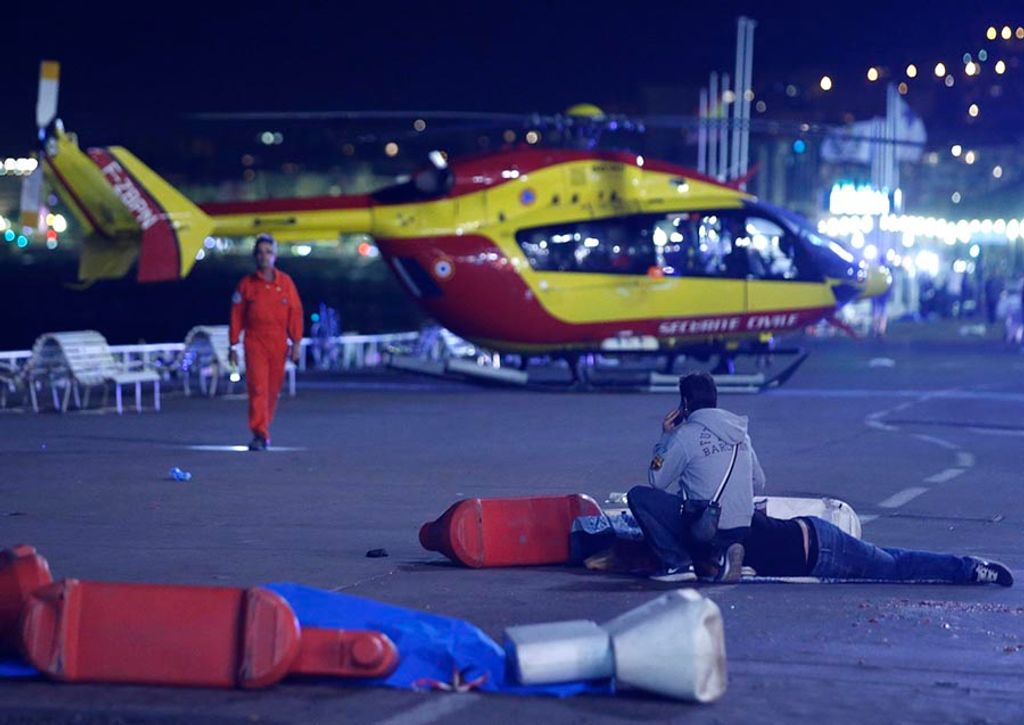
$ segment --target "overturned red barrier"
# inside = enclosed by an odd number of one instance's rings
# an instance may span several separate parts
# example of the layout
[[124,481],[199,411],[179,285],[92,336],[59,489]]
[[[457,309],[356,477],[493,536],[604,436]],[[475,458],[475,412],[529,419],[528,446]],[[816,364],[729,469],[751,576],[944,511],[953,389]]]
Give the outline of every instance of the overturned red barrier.
[[33,591],[51,582],[52,578],[47,561],[32,546],[19,545],[12,548],[0,551],[0,655],[13,655],[17,653],[19,641],[18,622],[25,601]]
[[70,580],[50,584],[30,594],[24,608],[21,630],[23,652],[31,665],[58,680],[193,686],[258,688],[272,685],[285,676],[299,653],[300,633],[296,616],[285,600],[270,590],[139,584],[115,584]]
[[399,662],[398,652],[392,641],[384,633],[373,631],[351,631],[332,629],[303,627],[301,631],[301,641],[298,656],[291,666],[289,674],[329,676],[351,678],[368,678],[385,677],[395,670]]
[[424,549],[440,552],[454,561],[474,568],[565,563],[569,558],[570,531],[574,519],[580,516],[601,515],[601,509],[593,499],[583,494],[516,498],[468,499],[452,505],[438,520],[423,525],[418,536]]

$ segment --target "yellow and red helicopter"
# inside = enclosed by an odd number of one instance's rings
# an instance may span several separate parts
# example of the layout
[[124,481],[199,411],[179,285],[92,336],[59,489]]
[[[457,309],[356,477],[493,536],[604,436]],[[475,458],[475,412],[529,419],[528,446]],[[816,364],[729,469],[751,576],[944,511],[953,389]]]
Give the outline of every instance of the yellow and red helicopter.
[[[78,270],[83,280],[125,276],[135,264],[140,283],[187,277],[207,237],[248,237],[267,231],[284,243],[336,237],[343,233],[368,233],[401,283],[428,314],[457,334],[493,351],[573,357],[589,352],[714,353],[758,348],[769,335],[798,329],[830,317],[851,300],[884,293],[889,283],[888,271],[868,264],[835,241],[822,236],[801,217],[683,167],[625,152],[521,147],[447,162],[439,155],[408,180],[370,194],[194,204],[122,146],[82,149],[56,118],[55,88],[50,112],[42,100],[39,117],[45,178],[89,233]],[[56,78],[57,68],[44,63],[43,77]]]

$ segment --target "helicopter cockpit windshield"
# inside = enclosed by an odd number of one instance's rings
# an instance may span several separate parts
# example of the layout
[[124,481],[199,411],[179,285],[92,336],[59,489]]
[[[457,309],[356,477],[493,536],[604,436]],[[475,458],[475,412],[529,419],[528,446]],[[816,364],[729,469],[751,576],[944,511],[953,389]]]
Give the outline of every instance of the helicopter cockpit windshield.
[[786,224],[754,207],[631,215],[566,223],[520,230],[516,235],[517,242],[533,269],[538,271],[641,275],[661,277],[714,277],[738,279],[754,278],[767,280],[822,281],[822,271],[795,232]]

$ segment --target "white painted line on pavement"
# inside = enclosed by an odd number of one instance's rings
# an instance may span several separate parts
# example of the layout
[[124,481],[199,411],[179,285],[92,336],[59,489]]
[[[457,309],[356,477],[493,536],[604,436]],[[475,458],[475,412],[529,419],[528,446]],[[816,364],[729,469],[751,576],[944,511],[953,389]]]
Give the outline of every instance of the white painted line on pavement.
[[925,442],[940,446],[948,450],[952,450],[956,451],[960,449],[959,445],[938,437],[922,434],[914,434],[914,437]]
[[935,484],[943,483],[953,479],[961,475],[965,472],[963,468],[950,468],[942,471],[929,477],[924,479],[924,482]]
[[972,453],[965,451],[959,451],[956,456],[957,458],[957,467],[968,468],[975,466],[975,458]]
[[402,713],[378,722],[378,725],[427,725],[476,703],[483,699],[481,695],[473,693],[459,693],[446,695],[432,694],[429,700]]
[[867,426],[877,430],[880,430],[889,432],[898,430],[897,427],[884,423],[872,417],[869,417],[864,421]]
[[[247,445],[192,445],[184,447],[190,450],[213,452],[249,452]],[[270,446],[265,452],[285,452],[304,451],[308,449],[302,447]]]
[[928,489],[924,487],[910,487],[886,499],[877,505],[882,508],[897,508],[912,500],[927,491]]
[[971,427],[967,429],[974,433],[987,435],[1008,436],[1024,436],[1024,430],[987,429]]

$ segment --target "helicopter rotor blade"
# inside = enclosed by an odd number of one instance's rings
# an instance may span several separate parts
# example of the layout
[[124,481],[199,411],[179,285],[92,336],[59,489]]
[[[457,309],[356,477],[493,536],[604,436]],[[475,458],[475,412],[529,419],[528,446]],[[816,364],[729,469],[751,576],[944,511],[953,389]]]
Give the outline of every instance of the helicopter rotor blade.
[[36,111],[36,125],[41,132],[56,118],[59,87],[59,76],[60,64],[55,61],[41,61]]

